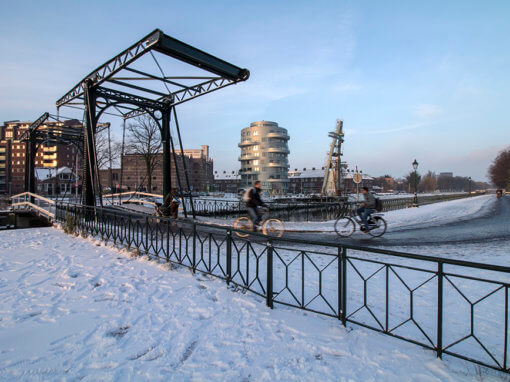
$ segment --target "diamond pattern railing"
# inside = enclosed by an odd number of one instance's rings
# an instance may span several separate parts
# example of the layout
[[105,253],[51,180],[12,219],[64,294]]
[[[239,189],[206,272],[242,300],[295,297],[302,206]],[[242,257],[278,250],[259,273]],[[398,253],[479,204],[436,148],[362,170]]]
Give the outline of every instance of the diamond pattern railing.
[[104,209],[57,203],[55,217],[60,223],[74,217],[77,229],[127,247],[136,249],[145,254],[223,279],[237,288],[249,291],[265,298],[269,307],[276,303],[310,311],[337,318],[344,326],[348,323],[359,325],[434,350],[438,356],[448,355],[510,373],[508,360],[510,268],[477,263],[368,248],[308,241],[270,238],[255,233],[246,238],[236,237],[234,229],[186,220],[162,219],[150,216],[128,216]]

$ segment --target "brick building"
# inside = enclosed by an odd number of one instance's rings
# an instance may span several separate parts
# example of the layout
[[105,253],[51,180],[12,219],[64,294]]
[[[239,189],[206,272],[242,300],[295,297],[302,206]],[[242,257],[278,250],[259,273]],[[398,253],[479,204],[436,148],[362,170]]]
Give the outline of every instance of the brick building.
[[[125,154],[122,159],[123,172],[122,176],[123,190],[130,191],[141,190],[158,194],[162,193],[163,185],[163,168],[162,163],[163,157],[162,153],[156,155],[156,164],[155,169],[152,175],[152,190],[147,190],[147,172],[143,156],[139,154]],[[190,185],[192,191],[209,191],[214,183],[213,170],[213,161],[209,156],[209,146],[204,145],[199,149],[188,149],[184,150],[184,159],[188,173]],[[180,152],[176,155],[180,178],[180,182],[183,189],[186,189],[186,180]],[[176,168],[173,154],[171,154],[171,187],[178,188],[178,182],[176,176]],[[102,179],[109,179],[108,170],[102,170]],[[110,183],[102,181],[103,187]],[[119,182],[120,184],[120,170],[119,172]]]
[[[0,128],[0,193],[16,194],[24,191],[25,168],[26,162],[25,143],[20,141],[20,138],[32,122],[8,121],[3,124]],[[36,153],[35,164],[35,168],[55,168],[64,167],[72,168],[76,160],[76,156],[77,150],[72,145],[59,145],[51,146],[40,145]],[[65,124],[60,122],[48,122],[40,127],[41,130],[50,127]]]

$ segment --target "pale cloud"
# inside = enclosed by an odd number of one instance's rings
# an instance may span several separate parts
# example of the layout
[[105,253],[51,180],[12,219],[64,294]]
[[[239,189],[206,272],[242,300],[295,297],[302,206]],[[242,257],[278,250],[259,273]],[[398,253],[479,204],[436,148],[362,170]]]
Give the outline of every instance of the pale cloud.
[[331,91],[339,93],[350,92],[352,92],[357,91],[361,89],[361,85],[354,83],[348,83],[340,82],[335,84],[331,87]]
[[420,123],[410,124],[398,127],[385,129],[375,130],[369,130],[349,129],[345,129],[345,134],[351,136],[359,134],[366,134],[371,135],[380,134],[384,134],[403,131],[416,129],[433,125],[435,123],[429,122],[422,122]]
[[442,113],[442,109],[437,105],[431,104],[419,104],[415,109],[415,113],[418,117],[423,118],[428,118],[435,117],[441,114]]

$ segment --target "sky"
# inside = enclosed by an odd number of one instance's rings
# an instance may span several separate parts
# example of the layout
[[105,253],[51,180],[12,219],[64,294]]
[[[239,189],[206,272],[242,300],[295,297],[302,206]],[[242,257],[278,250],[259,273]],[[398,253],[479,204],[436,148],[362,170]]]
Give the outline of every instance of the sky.
[[[0,122],[11,120],[33,121],[45,112],[56,113],[55,102],[91,71],[158,27],[169,35],[250,71],[248,80],[180,105],[177,110],[185,149],[209,144],[215,170],[238,170],[240,131],[254,121],[274,121],[289,131],[290,169],[324,166],[330,142],[328,132],[334,130],[338,118],[345,122],[344,160],[349,166],[374,176],[389,174],[395,177],[406,176],[412,169],[412,162],[417,159],[419,172],[448,172],[485,181],[487,169],[498,152],[510,146],[508,109],[510,77],[510,2],[502,0],[480,1],[417,2],[401,1],[214,1],[86,1],[3,1],[0,6],[2,17],[0,25]],[[115,136],[121,137],[121,120],[111,119]],[[82,118],[70,110],[60,115]]]

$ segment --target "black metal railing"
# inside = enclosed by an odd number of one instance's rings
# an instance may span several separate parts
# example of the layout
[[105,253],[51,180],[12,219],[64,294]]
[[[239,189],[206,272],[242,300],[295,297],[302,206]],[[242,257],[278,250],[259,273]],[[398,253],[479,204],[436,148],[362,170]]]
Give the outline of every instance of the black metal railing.
[[272,307],[276,303],[311,311],[336,318],[344,325],[351,323],[375,330],[422,346],[436,352],[438,356],[449,355],[510,373],[508,349],[509,331],[508,325],[509,307],[510,267],[506,267],[339,244],[327,244],[313,241],[269,238],[255,233],[246,238],[237,237],[234,229],[187,220],[159,219],[155,217],[127,218],[106,210],[67,204],[57,204],[56,220],[61,222],[74,221],[78,229],[100,237],[104,240],[137,249],[142,253],[224,279],[227,283],[264,297],[268,306]]
[[[356,202],[332,201],[332,198],[312,198],[310,199],[285,199],[270,201],[266,203],[271,210],[273,217],[289,221],[323,221],[333,219]],[[245,203],[240,200],[208,199],[193,199],[194,209],[197,215],[217,218],[226,217],[224,218],[243,216],[246,214]],[[472,194],[464,193],[457,194],[444,194],[419,196],[419,205],[424,205],[439,202],[469,197]],[[408,197],[389,199],[382,199],[383,212],[390,211],[414,206],[413,197]],[[188,200],[184,200],[187,210],[191,210]]]

